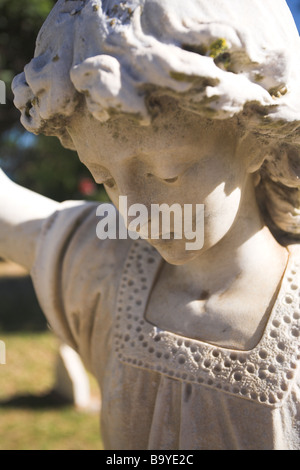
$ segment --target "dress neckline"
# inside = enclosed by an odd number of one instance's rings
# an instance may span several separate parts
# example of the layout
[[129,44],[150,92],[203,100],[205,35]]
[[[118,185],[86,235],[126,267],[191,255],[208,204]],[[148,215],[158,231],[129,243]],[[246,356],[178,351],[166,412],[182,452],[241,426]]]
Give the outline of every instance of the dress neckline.
[[282,280],[278,295],[263,334],[259,342],[252,350],[246,351],[235,350],[188,338],[172,332],[160,329],[146,320],[144,315],[153,284],[163,261],[158,252],[143,240],[134,242],[128,254],[122,274],[118,292],[114,325],[114,339],[115,351],[120,361],[131,366],[158,372],[163,375],[175,379],[209,387],[268,406],[279,407],[288,395],[299,367],[300,357],[300,296],[300,261],[297,256],[290,255]]

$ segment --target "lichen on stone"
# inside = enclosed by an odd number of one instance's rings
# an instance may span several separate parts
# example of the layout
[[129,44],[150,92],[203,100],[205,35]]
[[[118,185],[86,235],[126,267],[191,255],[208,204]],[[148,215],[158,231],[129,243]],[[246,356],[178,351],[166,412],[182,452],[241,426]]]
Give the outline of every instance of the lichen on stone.
[[228,50],[228,46],[227,42],[224,38],[220,38],[216,40],[210,45],[209,52],[209,56],[214,59],[215,59],[220,55],[224,53]]
[[184,73],[180,72],[171,71],[170,73],[170,77],[179,82],[188,82],[192,83],[200,79],[198,78],[200,77],[193,75],[188,75]]
[[231,54],[229,52],[225,52],[220,54],[214,59],[214,60],[217,66],[220,67],[225,70],[229,70],[230,72],[230,67],[232,62],[231,58]]

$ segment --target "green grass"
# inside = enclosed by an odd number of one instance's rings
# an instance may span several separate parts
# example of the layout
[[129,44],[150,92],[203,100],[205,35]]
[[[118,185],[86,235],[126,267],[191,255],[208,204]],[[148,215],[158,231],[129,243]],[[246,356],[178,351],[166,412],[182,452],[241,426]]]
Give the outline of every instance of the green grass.
[[[0,339],[6,343],[6,365],[0,365],[0,450],[103,450],[99,429],[99,418],[98,413],[88,413],[76,410],[71,406],[55,406],[46,400],[42,406],[38,406],[38,397],[48,392],[54,384],[54,370],[58,346],[58,342],[50,332],[32,333],[17,332],[19,333],[0,333]],[[96,384],[91,380],[93,394],[97,394]],[[26,397],[21,400],[15,398],[21,395]]]

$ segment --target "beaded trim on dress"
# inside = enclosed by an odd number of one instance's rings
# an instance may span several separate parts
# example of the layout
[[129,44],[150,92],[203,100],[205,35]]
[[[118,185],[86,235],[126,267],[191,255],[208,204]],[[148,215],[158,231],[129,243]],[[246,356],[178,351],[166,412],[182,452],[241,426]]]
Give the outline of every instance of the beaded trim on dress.
[[209,387],[268,406],[276,407],[280,406],[289,393],[298,369],[300,360],[300,268],[300,261],[291,255],[286,269],[278,296],[262,338],[258,345],[250,351],[237,351],[215,346],[198,340],[190,339],[168,331],[164,331],[147,322],[144,317],[147,303],[155,278],[162,262],[161,256],[142,239],[134,243],[129,253],[122,276],[117,299],[117,310],[114,328],[114,338],[115,350],[120,361],[135,367],[156,371],[166,376],[179,380]]

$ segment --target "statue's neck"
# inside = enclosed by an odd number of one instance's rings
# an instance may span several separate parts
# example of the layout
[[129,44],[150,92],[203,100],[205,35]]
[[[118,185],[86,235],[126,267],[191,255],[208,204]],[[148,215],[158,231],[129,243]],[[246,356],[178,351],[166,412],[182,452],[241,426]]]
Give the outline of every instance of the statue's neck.
[[280,245],[276,241],[262,219],[259,210],[256,199],[255,190],[252,181],[250,177],[246,186],[237,216],[231,228],[228,232],[216,245],[204,252],[200,252],[199,256],[186,265],[175,267],[181,275],[186,276],[195,282],[203,284],[213,284],[217,289],[218,278],[222,288],[224,280],[247,274],[247,272],[255,273],[256,270],[266,269],[266,267],[277,260],[284,267],[287,260],[287,251]]

